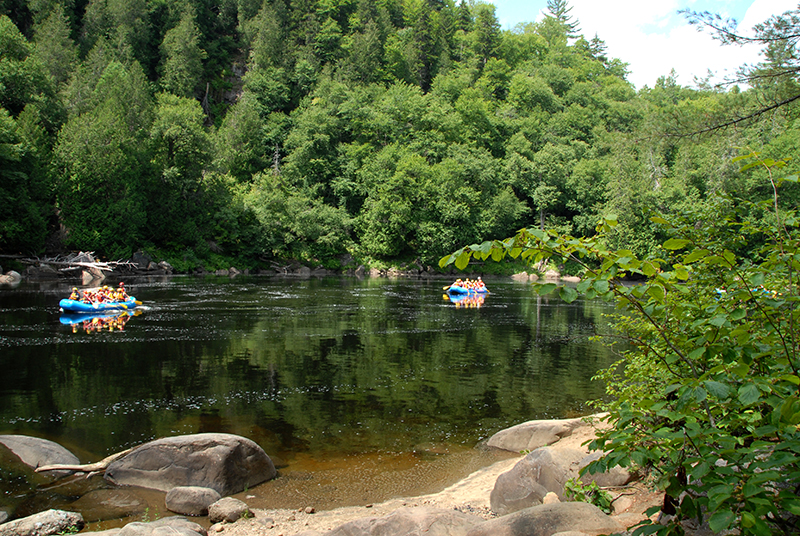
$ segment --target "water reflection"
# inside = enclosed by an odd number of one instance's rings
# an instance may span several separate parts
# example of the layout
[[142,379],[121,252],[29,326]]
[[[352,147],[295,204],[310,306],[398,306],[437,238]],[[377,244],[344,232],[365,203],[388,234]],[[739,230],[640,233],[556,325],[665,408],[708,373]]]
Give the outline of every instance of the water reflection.
[[[386,464],[395,466],[397,482],[416,482],[418,487],[445,485],[460,470],[489,462],[473,446],[499,429],[528,419],[570,416],[587,412],[585,401],[602,395],[602,387],[590,381],[595,372],[615,360],[610,352],[588,338],[604,326],[604,304],[580,302],[569,304],[534,296],[527,287],[502,280],[492,281],[492,294],[478,307],[458,306],[442,298],[441,282],[334,278],[302,281],[260,277],[198,279],[185,277],[154,281],[125,281],[146,307],[144,313],[128,321],[124,330],[95,329],[89,337],[77,335],[58,315],[58,302],[68,287],[23,285],[0,291],[0,364],[6,372],[0,379],[0,433],[19,433],[55,439],[88,463],[155,437],[202,432],[230,432],[255,440],[274,458],[283,478],[267,486],[283,497],[295,496],[281,487],[290,486],[302,497],[302,482],[320,483],[322,469],[339,481],[340,492],[326,498],[316,497],[316,505],[359,504],[365,492],[373,503],[392,490]],[[374,468],[374,485],[359,487],[352,470],[343,469],[355,461]]]
[[123,331],[127,323],[132,317],[142,314],[142,310],[125,311],[120,310],[116,311],[109,311],[101,313],[62,313],[59,320],[63,324],[71,326],[73,334],[81,331],[88,333],[103,331]]

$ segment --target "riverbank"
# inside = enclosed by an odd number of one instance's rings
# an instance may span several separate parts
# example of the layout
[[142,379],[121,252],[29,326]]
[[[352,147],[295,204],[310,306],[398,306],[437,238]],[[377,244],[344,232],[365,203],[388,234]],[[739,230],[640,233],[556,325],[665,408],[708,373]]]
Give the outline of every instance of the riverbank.
[[[355,507],[346,507],[317,512],[310,508],[302,508],[297,510],[279,509],[251,509],[253,517],[238,520],[234,523],[224,523],[213,525],[208,530],[209,535],[222,534],[226,536],[290,536],[310,531],[325,532],[350,522],[367,518],[380,518],[403,511],[421,508],[430,508],[461,512],[478,516],[486,520],[499,518],[492,510],[490,497],[498,478],[512,469],[525,456],[521,455],[500,461],[476,471],[465,478],[439,492],[420,496],[392,499],[378,504]],[[663,503],[663,493],[650,491],[643,485],[635,482],[623,487],[609,489],[614,497],[612,518],[624,527],[629,527],[646,518],[645,510]],[[595,428],[588,426],[579,426],[547,447],[559,451],[586,450],[584,445],[595,436]]]

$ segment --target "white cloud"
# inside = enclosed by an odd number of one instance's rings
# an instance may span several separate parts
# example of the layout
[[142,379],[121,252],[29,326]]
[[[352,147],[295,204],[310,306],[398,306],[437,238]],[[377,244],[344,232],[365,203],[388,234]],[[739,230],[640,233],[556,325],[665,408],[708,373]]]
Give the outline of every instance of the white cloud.
[[638,89],[646,85],[652,87],[659,77],[669,75],[671,70],[675,69],[679,83],[689,86],[695,76],[706,77],[709,68],[720,77],[734,72],[741,63],[741,50],[721,46],[707,34],[698,32],[695,28],[688,25],[685,18],[676,12],[687,4],[676,0],[666,0],[659,2],[638,2],[627,0],[611,2],[598,2],[591,0],[573,0],[575,17],[580,20],[584,35],[590,37],[596,34],[608,44],[608,54],[629,64],[629,79]]
[[798,0],[755,0],[745,14],[739,25],[739,30],[750,30],[756,24],[764,21],[773,15],[780,15],[787,11],[798,9]]
[[[678,14],[679,9],[706,10],[715,11],[714,6],[703,0],[663,0],[656,2],[643,2],[639,0],[571,0],[572,14],[580,23],[582,33],[589,39],[596,34],[608,45],[608,54],[629,64],[629,79],[636,87],[653,86],[659,77],[669,75],[673,68],[681,85],[692,85],[694,77],[705,78],[710,69],[715,75],[714,80],[721,80],[727,75],[733,75],[742,64],[760,62],[760,46],[723,46],[706,32],[700,32],[689,24],[683,15]],[[797,8],[797,0],[754,0],[740,23],[739,30],[743,31],[773,15]],[[514,0],[495,0],[497,6],[517,4]],[[540,12],[526,18],[539,20],[542,16]],[[728,16],[727,11],[721,11],[722,16]]]

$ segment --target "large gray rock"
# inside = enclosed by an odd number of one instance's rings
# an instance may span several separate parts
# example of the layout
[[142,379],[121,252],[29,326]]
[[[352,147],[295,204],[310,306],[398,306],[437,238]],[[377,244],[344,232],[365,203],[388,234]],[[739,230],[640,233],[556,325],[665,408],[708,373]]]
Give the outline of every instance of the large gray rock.
[[[26,465],[34,469],[44,465],[61,464],[80,464],[79,459],[72,453],[61,445],[45,439],[21,435],[0,435],[0,442],[18,457]],[[63,476],[72,472],[66,471],[48,472],[50,476]]]
[[167,493],[165,500],[166,506],[170,511],[185,515],[198,516],[203,516],[208,514],[209,506],[221,499],[221,495],[215,490],[210,488],[195,486],[180,486],[172,489]]
[[124,526],[117,534],[117,536],[207,536],[207,531],[200,525],[182,517],[174,516],[147,523],[141,522],[130,523]]
[[564,448],[542,447],[528,454],[511,469],[498,477],[490,496],[491,509],[499,515],[505,515],[522,509],[541,504],[544,497],[549,491],[555,493],[561,501],[565,500],[564,485],[571,478],[578,477],[579,462],[587,455],[583,450]]
[[326,536],[465,536],[469,529],[484,521],[480,517],[467,514],[454,510],[421,507],[398,510],[384,517],[376,518],[365,518],[352,521],[339,526],[328,532]]
[[115,484],[137,486],[166,491],[178,486],[197,486],[215,489],[222,497],[237,493],[277,476],[274,464],[260,446],[246,438],[229,434],[208,433],[164,438],[144,444],[126,456],[110,464],[105,473],[105,478]]
[[51,509],[26,517],[14,520],[6,523],[0,524],[0,536],[48,536],[61,533],[76,532],[82,529],[85,524],[84,520],[81,515],[77,513]]
[[487,446],[513,452],[532,451],[540,447],[550,445],[565,437],[571,435],[576,428],[587,425],[581,418],[574,419],[550,420],[537,420],[525,422],[500,431],[493,435],[487,442]]
[[563,502],[552,504],[535,506],[501,517],[487,521],[475,527],[468,532],[467,536],[551,536],[556,533],[573,531],[583,533],[589,536],[624,532],[625,527],[593,505],[580,502]]

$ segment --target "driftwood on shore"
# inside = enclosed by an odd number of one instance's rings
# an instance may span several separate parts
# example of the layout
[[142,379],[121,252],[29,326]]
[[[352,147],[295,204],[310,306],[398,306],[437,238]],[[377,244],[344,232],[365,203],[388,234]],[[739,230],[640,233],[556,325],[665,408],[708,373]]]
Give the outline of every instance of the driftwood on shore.
[[140,445],[111,455],[97,462],[86,464],[58,464],[44,465],[36,468],[34,472],[63,471],[74,471],[88,473],[87,478],[104,471],[111,463],[129,454],[140,446]]
[[47,265],[59,267],[59,271],[84,270],[97,270],[101,272],[109,272],[121,266],[135,267],[137,265],[130,261],[99,261],[95,259],[94,252],[78,252],[80,253],[63,256],[58,256],[50,258],[17,258],[20,263],[31,265]]

